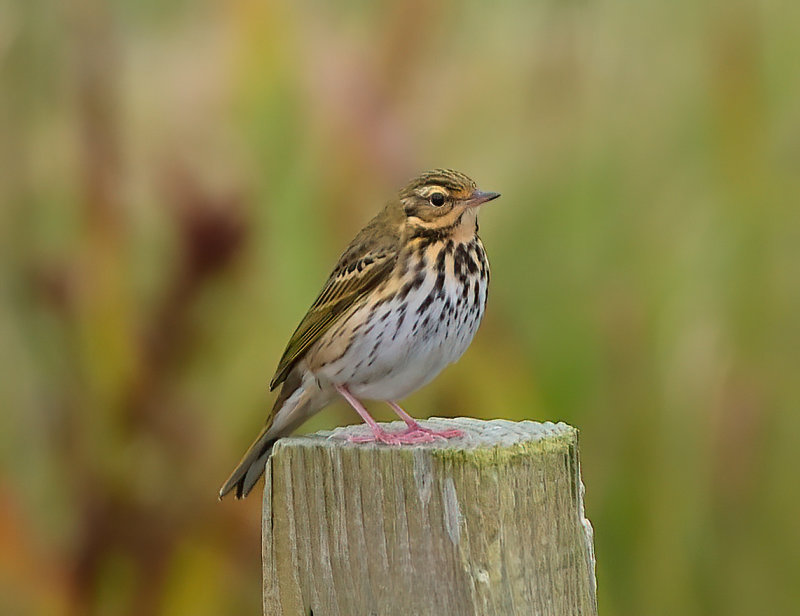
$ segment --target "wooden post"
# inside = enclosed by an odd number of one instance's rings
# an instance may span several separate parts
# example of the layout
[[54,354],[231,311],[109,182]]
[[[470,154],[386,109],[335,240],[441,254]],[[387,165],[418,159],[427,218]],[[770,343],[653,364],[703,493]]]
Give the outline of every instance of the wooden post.
[[[466,437],[413,446],[354,444],[339,437],[364,433],[366,425],[279,440],[267,465],[263,515],[264,614],[271,616],[340,616],[597,615],[592,528],[584,513],[576,430],[565,424],[458,419],[431,419],[421,423],[435,429],[462,429]],[[397,431],[405,426],[397,421],[384,427]]]

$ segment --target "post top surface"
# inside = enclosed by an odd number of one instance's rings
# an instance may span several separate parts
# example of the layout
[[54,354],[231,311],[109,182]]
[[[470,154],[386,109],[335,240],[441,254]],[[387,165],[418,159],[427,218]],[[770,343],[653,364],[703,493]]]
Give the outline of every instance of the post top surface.
[[[464,417],[456,418],[434,418],[419,421],[425,427],[441,430],[459,429],[466,433],[464,437],[437,440],[433,442],[399,446],[376,443],[354,443],[346,439],[347,436],[367,436],[371,433],[368,425],[362,424],[339,427],[329,431],[320,431],[315,433],[284,438],[279,441],[278,447],[295,447],[300,446],[348,448],[387,448],[469,450],[485,447],[506,447],[530,443],[572,443],[576,437],[577,429],[565,423],[522,421],[511,421],[502,419],[484,420]],[[382,428],[392,432],[400,431],[406,427],[401,420],[389,423],[381,423]]]

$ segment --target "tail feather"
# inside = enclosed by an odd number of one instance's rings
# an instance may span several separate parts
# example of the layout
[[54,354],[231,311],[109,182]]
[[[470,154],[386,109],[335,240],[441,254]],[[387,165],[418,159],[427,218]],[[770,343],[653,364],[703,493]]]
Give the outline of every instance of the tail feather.
[[246,497],[255,485],[265,470],[266,461],[271,453],[273,445],[282,435],[274,436],[270,435],[270,427],[265,427],[246,453],[233,472],[218,492],[220,500],[230,491],[235,490],[235,498],[240,499]]
[[319,389],[310,391],[297,375],[291,375],[284,384],[266,426],[249,448],[231,475],[219,490],[219,499],[234,490],[236,499],[244,498],[248,495],[264,472],[266,463],[277,440],[289,434],[311,414],[322,408],[326,401],[318,395]]

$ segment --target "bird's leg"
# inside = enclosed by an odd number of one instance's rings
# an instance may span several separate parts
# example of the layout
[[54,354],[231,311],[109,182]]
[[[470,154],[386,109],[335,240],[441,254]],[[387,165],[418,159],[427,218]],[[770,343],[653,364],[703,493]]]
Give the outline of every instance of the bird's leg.
[[407,424],[410,428],[400,433],[391,433],[383,430],[371,416],[361,402],[343,385],[335,385],[336,389],[356,411],[370,428],[373,434],[372,436],[348,436],[347,439],[352,442],[363,443],[376,441],[388,444],[412,444],[433,441],[437,438],[449,438],[455,436],[462,436],[463,432],[456,430],[441,432],[432,431],[422,427],[414,419],[409,416],[398,406],[394,403],[390,403],[395,410]]
[[415,436],[420,439],[424,435],[433,438],[442,438],[444,439],[462,437],[466,434],[462,431],[457,429],[438,431],[426,428],[422,426],[413,418],[409,415],[394,401],[386,401],[390,406],[401,419],[405,422],[408,428],[397,436]]
[[335,385],[336,390],[352,407],[357,412],[372,431],[373,436],[347,436],[348,441],[360,443],[377,441],[389,444],[401,444],[405,442],[402,438],[397,435],[387,432],[380,427],[360,401],[343,385]]

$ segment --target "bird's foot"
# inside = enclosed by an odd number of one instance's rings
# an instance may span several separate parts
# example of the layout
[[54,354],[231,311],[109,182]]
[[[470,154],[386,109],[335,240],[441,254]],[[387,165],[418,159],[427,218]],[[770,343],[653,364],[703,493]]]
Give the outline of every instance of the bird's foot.
[[425,435],[431,440],[421,441],[419,442],[430,442],[436,438],[446,440],[452,438],[459,438],[465,436],[465,432],[457,429],[445,430],[435,430],[424,427],[415,421],[413,424],[409,424],[407,429],[400,433],[398,435],[421,437]]
[[396,433],[390,432],[381,429],[373,430],[371,435],[349,435],[345,438],[350,442],[361,443],[378,442],[391,445],[399,445],[432,442],[436,439],[433,436],[426,433],[405,431]]
[[[455,429],[438,431],[423,427],[412,417],[407,413],[394,401],[386,401],[395,412],[408,426],[406,430],[398,434],[412,437],[419,439],[424,439],[416,442],[431,442],[431,440],[437,438],[441,439],[458,438],[466,435],[463,431]],[[427,435],[430,439],[422,435]]]
[[426,428],[417,423],[410,425],[407,429],[396,433],[386,431],[382,429],[373,430],[371,435],[351,435],[346,437],[348,441],[357,443],[380,442],[385,444],[396,445],[427,443],[433,442],[438,439],[442,439],[457,438],[466,435],[463,431],[454,429],[448,430],[438,431]]

